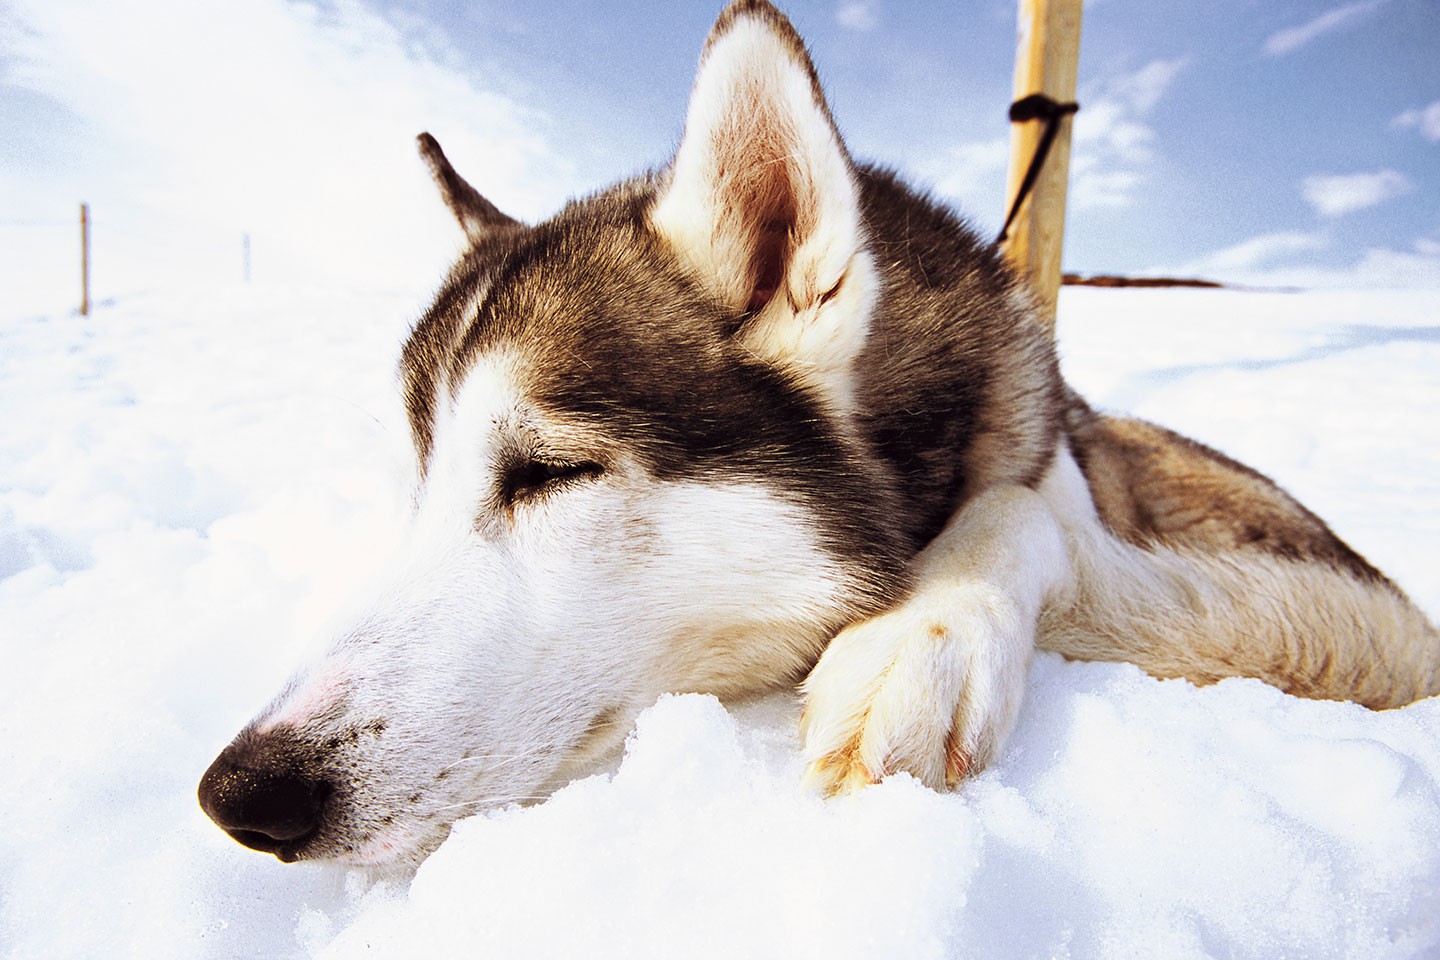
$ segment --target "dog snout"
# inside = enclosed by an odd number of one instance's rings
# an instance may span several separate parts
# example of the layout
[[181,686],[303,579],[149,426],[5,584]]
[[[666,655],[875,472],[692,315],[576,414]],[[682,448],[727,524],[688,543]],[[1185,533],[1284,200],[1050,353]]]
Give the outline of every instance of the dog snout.
[[258,736],[243,734],[222,751],[203,776],[198,787],[198,800],[206,815],[244,846],[273,854],[286,863],[299,859],[303,849],[319,832],[329,784],[306,771],[315,766],[307,761],[306,752],[283,736]]

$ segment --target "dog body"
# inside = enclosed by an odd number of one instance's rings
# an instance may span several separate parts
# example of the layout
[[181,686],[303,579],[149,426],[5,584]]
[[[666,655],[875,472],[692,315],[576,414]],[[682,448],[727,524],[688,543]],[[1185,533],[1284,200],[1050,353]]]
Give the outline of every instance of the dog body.
[[418,466],[412,538],[357,617],[218,758],[199,788],[204,809],[242,843],[280,855],[382,865],[418,862],[444,839],[453,821],[490,803],[540,796],[625,736],[633,716],[665,692],[750,693],[804,682],[808,773],[819,790],[836,793],[906,770],[934,787],[952,786],[993,757],[1017,713],[1035,646],[1077,658],[1129,660],[1160,677],[1256,676],[1296,694],[1391,707],[1440,691],[1440,636],[1401,592],[1270,481],[1213,451],[1149,424],[1099,415],[1063,384],[1048,331],[1034,318],[1025,288],[958,219],[882,170],[854,164],[836,131],[805,48],[786,19],[762,0],[737,0],[720,16],[703,54],[680,147],[668,168],[579,201],[534,228],[509,219],[460,178],[428,135],[420,148],[471,243],[405,347],[401,365]]

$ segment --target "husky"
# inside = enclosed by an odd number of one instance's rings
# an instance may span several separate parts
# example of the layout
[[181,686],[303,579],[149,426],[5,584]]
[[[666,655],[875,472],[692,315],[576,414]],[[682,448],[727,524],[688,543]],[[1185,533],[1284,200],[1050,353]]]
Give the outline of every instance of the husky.
[[636,715],[667,691],[739,696],[801,684],[807,779],[820,794],[846,793],[903,771],[937,789],[956,788],[995,757],[1016,717],[1035,648],[1074,658],[1130,661],[1156,677],[1207,682],[1255,676],[1291,694],[1391,708],[1440,692],[1440,635],[1403,592],[1265,476],[1157,425],[1096,412],[1061,379],[1053,341],[1021,280],[951,212],[880,168],[855,162],[838,133],[805,46],[787,19],[765,0],[736,0],[721,13],[703,49],[680,143],[669,166],[577,201],[534,227],[508,217],[457,174],[434,139],[421,134],[420,150],[469,244],[404,346],[399,367],[418,468],[410,533],[365,607],[218,756],[198,787],[203,810],[239,842],[287,861],[318,858],[403,870],[435,850],[460,816],[509,799],[542,797],[622,741]]

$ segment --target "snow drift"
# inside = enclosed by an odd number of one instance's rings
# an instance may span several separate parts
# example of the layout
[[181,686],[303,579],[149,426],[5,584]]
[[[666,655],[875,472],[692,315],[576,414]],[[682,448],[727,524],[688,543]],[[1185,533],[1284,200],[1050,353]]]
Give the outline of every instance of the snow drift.
[[[666,697],[642,717],[622,761],[536,805],[497,804],[464,821],[411,881],[320,865],[286,866],[234,844],[199,813],[193,786],[216,751],[279,688],[305,643],[403,515],[409,450],[391,366],[416,304],[411,297],[251,288],[149,295],[106,307],[90,318],[0,315],[0,633],[7,662],[0,674],[0,818],[0,947],[11,957],[694,956],[961,957],[1419,957],[1440,955],[1440,700],[1380,714],[1349,704],[1300,701],[1248,679],[1203,688],[1151,679],[1130,666],[1037,659],[1020,724],[998,763],[955,795],[936,795],[903,777],[833,803],[800,792],[794,697],[725,705],[704,696]],[[1440,611],[1440,324],[1440,293],[1293,293],[1065,290],[1060,337],[1070,379],[1097,404],[1160,420],[1271,473],[1435,614]]]

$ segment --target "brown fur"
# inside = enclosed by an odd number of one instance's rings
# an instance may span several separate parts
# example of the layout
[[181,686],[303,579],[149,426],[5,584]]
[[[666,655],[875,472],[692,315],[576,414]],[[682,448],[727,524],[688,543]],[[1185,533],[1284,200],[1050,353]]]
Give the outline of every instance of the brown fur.
[[1098,414],[1073,394],[1067,417],[1068,436],[1102,520],[1117,535],[1138,546],[1159,544],[1213,551],[1257,550],[1290,560],[1318,562],[1349,573],[1362,580],[1389,585],[1385,577],[1330,530],[1326,524],[1267,477],[1194,440],[1142,420]]

